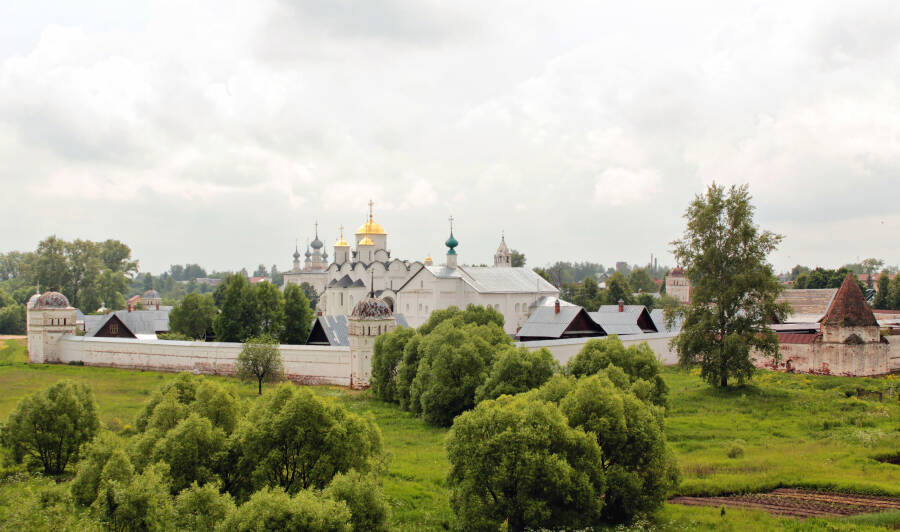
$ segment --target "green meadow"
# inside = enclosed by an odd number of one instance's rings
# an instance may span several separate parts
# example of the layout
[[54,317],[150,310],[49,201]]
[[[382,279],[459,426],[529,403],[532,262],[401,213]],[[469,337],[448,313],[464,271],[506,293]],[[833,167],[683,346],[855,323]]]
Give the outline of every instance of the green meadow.
[[[897,400],[900,378],[871,379],[759,373],[749,385],[722,392],[710,388],[695,374],[668,367],[663,373],[672,390],[666,426],[667,438],[678,456],[684,479],[674,495],[707,495],[749,492],[784,487],[802,487],[900,496],[900,467],[875,459],[900,454],[900,404]],[[383,432],[386,454],[384,485],[393,512],[394,530],[446,530],[453,521],[444,480],[449,467],[443,446],[447,430],[433,428],[393,405],[374,400],[369,395],[325,386],[314,389],[356,412],[373,416]],[[103,422],[115,431],[130,423],[154,389],[175,374],[59,365],[28,365],[22,340],[0,340],[0,420],[4,420],[22,397],[65,378],[89,384],[95,392]],[[631,525],[631,530],[882,530],[900,527],[900,512],[864,515],[850,518],[798,520],[773,517],[758,511],[667,505],[659,514]],[[0,481],[0,525],[16,490],[28,488],[40,481],[10,478]],[[221,380],[238,391],[247,403],[255,399],[255,387],[225,377],[204,377]],[[882,392],[883,401],[878,401],[872,392]],[[869,392],[857,399],[857,388]]]

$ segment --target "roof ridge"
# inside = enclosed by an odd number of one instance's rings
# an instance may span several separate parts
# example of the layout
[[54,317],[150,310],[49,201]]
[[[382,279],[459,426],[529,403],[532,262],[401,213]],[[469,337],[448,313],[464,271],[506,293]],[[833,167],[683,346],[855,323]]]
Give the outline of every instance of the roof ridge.
[[865,299],[853,275],[848,273],[841,286],[833,298],[827,312],[820,322],[823,324],[849,327],[858,326],[878,326],[877,321],[871,309]]

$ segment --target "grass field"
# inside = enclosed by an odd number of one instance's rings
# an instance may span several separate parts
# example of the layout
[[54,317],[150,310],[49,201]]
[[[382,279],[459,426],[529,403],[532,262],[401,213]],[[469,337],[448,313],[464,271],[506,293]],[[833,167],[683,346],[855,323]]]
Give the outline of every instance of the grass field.
[[[874,456],[900,453],[900,407],[895,396],[883,402],[860,400],[854,395],[857,388],[882,391],[900,388],[900,379],[865,379],[760,373],[750,386],[721,392],[711,389],[694,374],[667,367],[664,374],[672,390],[666,433],[679,458],[684,478],[676,493],[682,495],[726,494],[784,487],[806,487],[900,496],[900,467],[874,460]],[[394,530],[446,530],[452,518],[444,481],[448,468],[443,443],[447,430],[432,428],[395,406],[370,399],[368,395],[331,387],[315,387],[317,393],[334,398],[355,412],[373,415],[383,433],[389,463],[383,484],[393,510]],[[174,374],[69,366],[25,364],[23,341],[0,339],[0,420],[5,419],[20,398],[64,378],[87,383],[95,390],[103,422],[111,425],[131,423],[150,392]],[[772,517],[760,511],[726,510],[668,505],[651,521],[635,523],[633,530],[879,530],[898,526],[900,513],[839,519],[802,521]],[[255,397],[255,387],[221,377],[205,377],[223,380],[249,402]],[[1,497],[9,485],[0,487]]]

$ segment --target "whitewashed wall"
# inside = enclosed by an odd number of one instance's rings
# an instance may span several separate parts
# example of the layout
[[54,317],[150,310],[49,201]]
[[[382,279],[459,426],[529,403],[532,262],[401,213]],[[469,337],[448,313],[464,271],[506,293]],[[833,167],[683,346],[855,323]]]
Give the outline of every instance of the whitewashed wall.
[[[677,334],[661,333],[652,333],[639,335],[624,335],[618,337],[626,347],[644,342],[651,348],[663,365],[672,365],[677,364],[678,360],[677,354],[669,347],[669,343]],[[564,365],[581,350],[587,341],[595,339],[605,339],[609,337],[595,337],[593,338],[586,338],[521,342],[515,345],[527,347],[531,352],[545,346],[553,354],[557,361]]]
[[[235,361],[242,348],[241,343],[229,343],[151,340],[136,340],[71,336],[65,336],[59,341],[58,360],[47,361],[65,363],[80,361],[89,366],[100,366],[133,369],[168,371],[189,371],[198,373],[228,375],[233,374]],[[328,384],[350,386],[350,347],[291,345],[280,345],[286,377],[295,382],[306,384]]]

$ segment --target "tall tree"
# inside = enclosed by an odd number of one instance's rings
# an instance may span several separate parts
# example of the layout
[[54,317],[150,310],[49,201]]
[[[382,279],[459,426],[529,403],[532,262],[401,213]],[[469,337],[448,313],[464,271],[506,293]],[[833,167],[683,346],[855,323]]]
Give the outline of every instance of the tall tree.
[[69,269],[70,287],[65,291],[69,296],[70,302],[73,307],[79,307],[79,300],[87,285],[98,282],[103,264],[100,259],[98,247],[94,242],[77,239],[74,241],[65,243],[65,252]]
[[895,310],[900,310],[900,274],[898,274],[890,281],[889,286],[887,302],[887,308]]
[[284,291],[284,329],[281,336],[281,342],[287,344],[304,344],[308,338],[314,317],[308,300],[306,296],[299,286],[295,284],[289,284]]
[[301,289],[305,295],[309,303],[310,308],[314,310],[316,309],[319,300],[319,296],[314,287],[306,282],[304,282],[299,285]]
[[70,286],[71,279],[66,256],[66,242],[52,235],[39,243],[35,255],[35,260],[33,264],[32,278],[40,285],[42,290],[64,291]]
[[714,183],[702,194],[696,196],[685,213],[687,223],[682,239],[672,242],[675,258],[683,267],[693,289],[690,305],[674,310],[672,314],[684,316],[682,332],[673,340],[683,367],[700,363],[702,377],[711,384],[726,388],[731,377],[741,382],[748,380],[754,372],[751,351],[778,359],[778,339],[768,325],[774,317],[781,319],[789,312],[789,306],[775,301],[782,288],[766,258],[782,240],[782,236],[768,231],[760,231],[754,223],[751,197],[747,186],[733,186],[728,190]]
[[221,312],[217,318],[214,326],[218,342],[241,342],[258,334],[260,329],[259,320],[256,310],[256,300],[253,291],[246,278],[240,274],[236,274],[227,278],[225,282],[224,295],[221,306]]
[[624,275],[620,272],[615,272],[606,279],[606,291],[605,296],[606,304],[617,304],[620,300],[627,304],[631,304],[633,299],[633,289]]
[[256,301],[256,312],[260,327],[260,332],[279,339],[284,328],[285,316],[285,302],[281,291],[274,285],[266,281],[256,284],[253,290]]
[[879,309],[888,309],[888,301],[890,289],[890,280],[889,276],[886,272],[882,272],[878,279],[877,287],[878,287],[877,293],[874,302],[874,308]]
[[525,254],[513,248],[510,252],[511,264],[512,267],[524,267],[526,263],[526,258]]
[[217,310],[211,296],[193,293],[185,296],[183,300],[170,311],[170,327],[172,332],[180,333],[196,339],[204,339],[212,330],[215,319],[217,315]]

